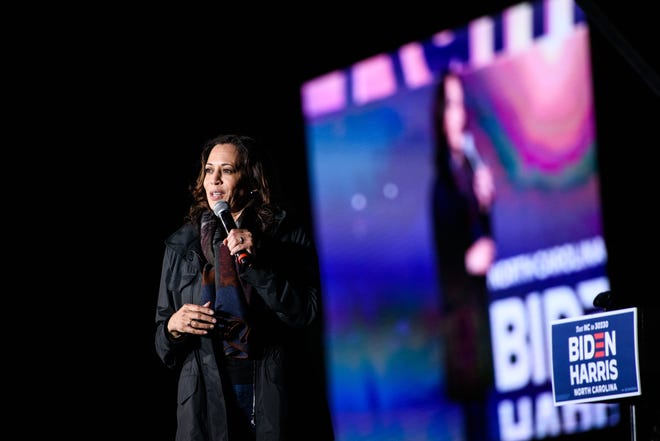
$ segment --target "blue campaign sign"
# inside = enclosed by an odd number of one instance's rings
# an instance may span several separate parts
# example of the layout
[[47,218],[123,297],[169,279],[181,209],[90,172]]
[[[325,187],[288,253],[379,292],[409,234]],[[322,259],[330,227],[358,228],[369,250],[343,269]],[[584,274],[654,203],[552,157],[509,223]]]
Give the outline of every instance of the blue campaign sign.
[[550,330],[552,354],[552,380],[553,398],[555,406],[573,403],[608,400],[632,396],[641,394],[639,375],[639,366],[637,316],[637,307],[551,321]]

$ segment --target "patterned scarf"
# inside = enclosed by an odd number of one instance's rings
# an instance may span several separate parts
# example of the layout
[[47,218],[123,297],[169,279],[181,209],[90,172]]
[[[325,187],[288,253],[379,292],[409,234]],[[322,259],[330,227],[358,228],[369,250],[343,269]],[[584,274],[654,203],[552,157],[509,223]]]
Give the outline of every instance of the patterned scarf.
[[211,301],[211,306],[215,311],[215,315],[218,320],[216,327],[222,339],[225,355],[229,357],[247,359],[250,354],[249,342],[250,338],[249,309],[251,287],[243,286],[238,276],[237,263],[227,248],[222,242],[226,235],[215,214],[209,211],[202,216],[201,225],[201,244],[207,261],[202,274],[202,304]]

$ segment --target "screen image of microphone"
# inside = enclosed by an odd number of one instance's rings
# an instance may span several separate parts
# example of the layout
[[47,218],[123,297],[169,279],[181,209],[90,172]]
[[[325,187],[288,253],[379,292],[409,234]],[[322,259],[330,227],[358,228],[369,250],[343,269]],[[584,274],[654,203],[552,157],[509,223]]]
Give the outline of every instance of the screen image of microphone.
[[484,164],[484,162],[479,153],[476,147],[473,135],[467,131],[464,136],[463,152],[466,158],[474,170],[480,166]]
[[[236,229],[237,227],[234,220],[229,208],[229,204],[225,201],[221,200],[214,206],[213,210],[215,214],[219,217],[228,235],[232,229]],[[251,257],[247,250],[241,250],[234,256],[240,265],[245,266],[249,266],[251,263]]]

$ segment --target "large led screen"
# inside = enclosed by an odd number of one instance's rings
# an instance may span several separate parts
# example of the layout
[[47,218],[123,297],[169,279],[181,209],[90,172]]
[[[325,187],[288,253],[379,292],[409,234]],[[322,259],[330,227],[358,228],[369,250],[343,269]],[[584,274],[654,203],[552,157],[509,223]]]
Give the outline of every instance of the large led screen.
[[[491,16],[476,17],[461,27],[446,30],[327,73],[303,83],[301,92],[309,166],[311,205],[322,271],[326,329],[328,388],[338,441],[369,440],[484,440],[519,441],[607,434],[619,429],[624,421],[619,404],[608,402],[553,406],[548,327],[552,320],[592,313],[594,296],[609,289],[600,200],[595,113],[587,19],[577,4],[569,0],[547,0],[517,4]],[[451,127],[460,127],[459,135],[451,135]]]

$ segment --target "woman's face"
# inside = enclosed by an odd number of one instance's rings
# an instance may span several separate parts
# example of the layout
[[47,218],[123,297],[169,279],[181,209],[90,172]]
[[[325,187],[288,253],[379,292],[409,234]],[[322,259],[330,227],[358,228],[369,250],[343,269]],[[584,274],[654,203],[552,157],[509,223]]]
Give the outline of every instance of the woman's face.
[[462,85],[459,78],[453,75],[445,77],[445,91],[444,128],[450,147],[455,148],[460,148],[462,140],[462,135],[466,122],[466,113],[464,101],[464,95]]
[[232,144],[218,144],[212,148],[206,163],[205,168],[204,186],[208,203],[211,208],[215,206],[219,200],[226,200],[231,207],[233,198],[237,197],[238,185],[242,174],[237,170],[236,165],[238,154],[237,148]]

